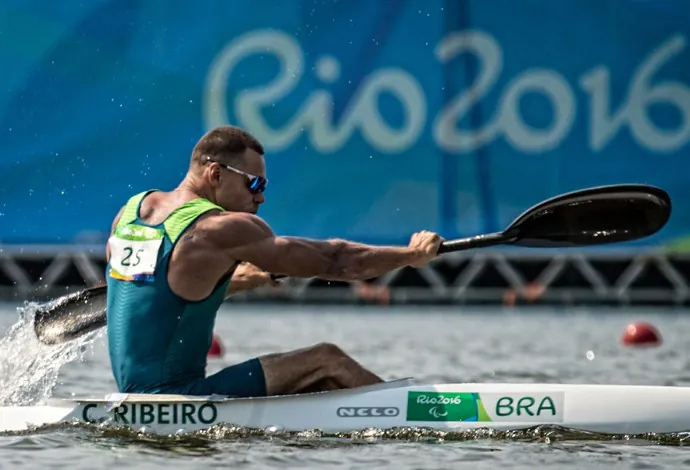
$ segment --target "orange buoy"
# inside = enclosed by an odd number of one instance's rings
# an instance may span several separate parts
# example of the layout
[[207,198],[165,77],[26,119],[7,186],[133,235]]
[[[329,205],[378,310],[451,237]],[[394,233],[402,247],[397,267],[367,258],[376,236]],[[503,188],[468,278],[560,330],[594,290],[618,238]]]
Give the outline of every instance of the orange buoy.
[[660,333],[654,325],[646,322],[636,322],[628,325],[625,329],[622,338],[622,344],[629,346],[657,346],[662,342]]
[[208,357],[222,357],[224,354],[224,348],[220,339],[219,336],[214,333],[211,346],[208,352]]

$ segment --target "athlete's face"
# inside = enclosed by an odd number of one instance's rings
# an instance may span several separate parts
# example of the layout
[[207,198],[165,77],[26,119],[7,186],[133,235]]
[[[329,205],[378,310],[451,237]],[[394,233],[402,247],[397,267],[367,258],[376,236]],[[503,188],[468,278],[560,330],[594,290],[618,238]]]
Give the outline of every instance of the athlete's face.
[[216,203],[228,211],[257,213],[259,205],[265,201],[263,191],[267,184],[265,162],[263,156],[248,148],[243,158],[233,166],[219,164],[217,169],[219,172],[213,174],[216,190]]

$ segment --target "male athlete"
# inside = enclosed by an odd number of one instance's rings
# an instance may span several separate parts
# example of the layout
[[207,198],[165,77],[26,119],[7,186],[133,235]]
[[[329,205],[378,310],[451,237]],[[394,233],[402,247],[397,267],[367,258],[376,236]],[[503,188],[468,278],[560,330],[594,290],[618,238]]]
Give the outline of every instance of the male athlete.
[[213,375],[205,377],[207,353],[211,344],[216,313],[224,299],[235,292],[273,283],[269,273],[344,281],[368,279],[404,266],[423,266],[435,257],[442,240],[438,235],[425,231],[413,235],[408,246],[372,246],[339,239],[322,240],[277,236],[256,213],[263,201],[267,181],[262,145],[248,132],[234,126],[223,126],[207,132],[194,147],[188,172],[177,188],[169,192],[151,190],[132,196],[115,218],[107,247],[107,315],[109,350],[112,370],[120,393],[173,393],[193,395],[215,394],[242,397],[266,396],[348,388],[382,382],[380,378],[360,365],[334,344],[324,343],[293,351],[265,355],[228,367]]

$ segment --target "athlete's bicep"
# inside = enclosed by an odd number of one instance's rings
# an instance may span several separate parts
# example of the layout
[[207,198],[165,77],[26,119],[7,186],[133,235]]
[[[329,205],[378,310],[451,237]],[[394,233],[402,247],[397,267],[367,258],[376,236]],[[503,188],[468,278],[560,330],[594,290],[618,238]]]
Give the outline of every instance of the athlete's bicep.
[[282,274],[293,277],[309,277],[323,275],[327,273],[332,263],[335,246],[329,242],[304,239],[295,237],[286,237],[270,236],[248,245],[240,248],[237,253],[241,260],[249,262],[266,271],[276,274]]
[[284,237],[276,236],[268,225],[258,217],[246,217],[234,226],[233,241],[228,249],[229,255],[233,260],[246,261],[268,272],[295,277],[309,277],[322,275],[328,272],[331,266],[339,245],[338,241],[321,241],[295,237]]

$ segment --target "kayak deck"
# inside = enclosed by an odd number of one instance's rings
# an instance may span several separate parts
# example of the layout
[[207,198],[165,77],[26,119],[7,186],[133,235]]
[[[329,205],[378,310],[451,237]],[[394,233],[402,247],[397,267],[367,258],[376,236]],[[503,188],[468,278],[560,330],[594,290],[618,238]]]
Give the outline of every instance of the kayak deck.
[[121,393],[111,393],[103,397],[50,398],[47,403],[59,403],[67,401],[77,403],[85,402],[96,403],[131,403],[164,402],[168,403],[185,402],[219,402],[237,400],[278,399],[289,397],[302,397],[326,394],[334,395],[343,394],[348,394],[353,392],[360,393],[404,387],[412,383],[413,378],[402,378],[377,384],[348,389],[339,390],[324,392],[313,392],[301,394],[276,396],[246,398],[242,398],[220,395],[197,395],[163,394]]
[[158,434],[172,434],[202,430],[218,424],[257,429],[275,428],[288,431],[319,430],[326,433],[357,431],[367,428],[386,429],[405,427],[416,427],[447,431],[481,428],[504,430],[526,429],[546,425],[553,425],[576,430],[616,434],[671,433],[690,431],[690,387],[657,386],[503,383],[491,384],[412,384],[409,378],[366,387],[328,392],[255,398],[209,397],[175,395],[115,394],[97,398],[52,399],[47,405],[0,407],[0,431],[24,430],[31,426],[73,421],[91,423],[113,423]]

